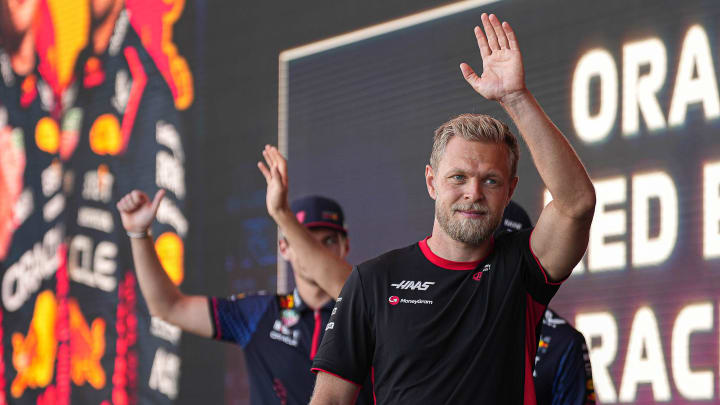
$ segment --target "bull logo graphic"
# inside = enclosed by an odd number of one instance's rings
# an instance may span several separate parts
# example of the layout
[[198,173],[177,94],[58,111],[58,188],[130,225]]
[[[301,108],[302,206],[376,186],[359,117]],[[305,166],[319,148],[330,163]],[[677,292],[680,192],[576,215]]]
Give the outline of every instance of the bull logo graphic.
[[[12,335],[13,354],[12,359],[17,375],[11,386],[11,395],[15,398],[21,397],[26,389],[44,388],[50,384],[53,377],[58,346],[58,340],[56,336],[58,304],[53,292],[48,289],[39,294],[36,300],[32,321],[26,335],[17,332]],[[71,378],[75,385],[82,386],[87,382],[94,388],[99,389],[104,387],[106,382],[106,374],[101,366],[100,361],[105,352],[105,320],[97,317],[89,326],[76,300],[70,298],[68,305],[70,332]]]
[[57,312],[57,303],[53,292],[47,290],[40,293],[36,299],[33,317],[26,336],[18,332],[12,334],[12,345],[13,349],[12,362],[17,374],[11,386],[11,395],[15,398],[21,397],[26,388],[36,388],[45,387],[51,382],[54,372],[54,366],[57,350],[57,341],[55,333],[55,327]]
[[101,366],[100,361],[105,351],[105,321],[101,318],[95,318],[89,327],[82,313],[77,302],[71,299],[69,303],[71,362],[71,377],[74,384],[80,386],[87,382],[94,388],[99,389],[105,386],[106,378],[105,372]]

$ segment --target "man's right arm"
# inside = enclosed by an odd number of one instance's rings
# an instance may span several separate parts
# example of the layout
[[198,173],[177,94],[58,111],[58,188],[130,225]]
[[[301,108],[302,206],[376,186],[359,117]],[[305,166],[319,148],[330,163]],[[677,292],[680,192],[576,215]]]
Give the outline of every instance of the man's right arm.
[[341,405],[354,404],[361,387],[334,375],[324,372],[319,372],[316,379],[315,389],[311,400],[310,405]]
[[[133,258],[140,288],[151,314],[186,331],[205,337],[212,337],[213,329],[209,313],[208,298],[203,296],[192,296],[184,295],[172,282],[160,263],[152,238],[148,235],[140,237],[131,237],[131,245]],[[155,217],[159,205],[164,195],[164,190],[160,190],[151,202],[146,194],[135,190],[125,196],[117,203],[117,207],[120,212],[123,225],[126,231],[137,235],[146,234]]]

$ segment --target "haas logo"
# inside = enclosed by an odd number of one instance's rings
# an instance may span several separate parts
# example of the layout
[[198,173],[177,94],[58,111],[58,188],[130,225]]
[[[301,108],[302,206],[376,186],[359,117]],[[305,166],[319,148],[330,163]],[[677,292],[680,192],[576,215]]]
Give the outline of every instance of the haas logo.
[[399,289],[408,290],[406,289],[425,291],[431,286],[435,284],[435,282],[410,281],[409,281],[404,280],[399,283],[395,283],[390,285],[392,287],[396,287],[394,288]]
[[392,305],[397,305],[399,302],[399,297],[395,296],[391,296],[390,298],[389,296],[388,302]]

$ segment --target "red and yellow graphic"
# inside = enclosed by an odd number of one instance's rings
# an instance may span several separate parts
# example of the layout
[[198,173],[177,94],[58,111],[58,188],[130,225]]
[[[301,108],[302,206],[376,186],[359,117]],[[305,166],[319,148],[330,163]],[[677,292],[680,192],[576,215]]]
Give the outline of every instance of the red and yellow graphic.
[[106,375],[100,361],[105,352],[105,331],[106,327],[105,320],[101,318],[94,319],[89,327],[76,300],[70,298],[69,303],[70,335],[71,361],[71,377],[74,384],[81,387],[86,381],[94,388],[99,389],[104,387],[106,382]]
[[47,117],[43,117],[37,122],[35,129],[35,140],[39,149],[45,152],[52,154],[58,153],[60,146],[60,130],[58,124],[53,118]]
[[143,44],[167,82],[173,94],[175,105],[178,110],[186,109],[193,103],[194,93],[192,74],[185,58],[179,55],[177,48],[173,41],[173,26],[181,15],[185,5],[185,0],[126,0],[126,7],[130,12],[130,22],[134,29],[138,32]]
[[11,395],[15,398],[21,397],[26,388],[39,388],[48,386],[53,378],[57,348],[57,340],[55,334],[55,327],[57,311],[57,303],[53,292],[47,289],[39,294],[36,301],[32,320],[26,336],[18,332],[12,333],[12,344],[13,350],[12,361],[17,374],[11,385]]
[[78,54],[87,45],[90,21],[89,1],[85,0],[46,0],[41,2],[36,19],[37,26],[36,33],[36,47],[39,57],[39,70],[46,81],[50,84],[56,96],[62,93],[73,79],[74,68]]
[[[38,294],[31,323],[26,336],[18,332],[12,335],[13,354],[12,359],[17,375],[11,386],[11,395],[16,398],[21,397],[27,388],[49,388],[42,397],[51,402],[50,398],[55,398],[54,387],[48,387],[53,377],[58,347],[58,303],[53,292],[49,289]],[[75,385],[81,386],[88,382],[93,388],[100,389],[106,385],[106,375],[100,361],[105,352],[105,319],[95,318],[89,326],[76,300],[71,298],[68,302],[68,314],[69,318],[71,378]]]
[[33,74],[29,74],[23,81],[21,85],[21,92],[20,103],[23,108],[30,106],[37,96],[37,77]]
[[99,155],[116,155],[120,153],[122,149],[122,138],[119,121],[115,115],[110,113],[99,116],[91,126],[89,137],[90,147],[93,152]]
[[184,278],[184,247],[182,239],[176,234],[172,232],[167,232],[160,235],[155,242],[155,247],[161,264],[172,282],[176,285],[180,285]]
[[15,230],[17,226],[15,218],[15,206],[21,194],[23,187],[23,174],[25,169],[26,163],[25,147],[23,141],[22,132],[6,126],[0,129],[0,261],[3,261],[7,255],[10,243]]
[[102,63],[98,57],[94,56],[88,58],[83,68],[84,72],[83,86],[87,88],[97,86],[101,84],[105,79],[105,73],[102,67]]

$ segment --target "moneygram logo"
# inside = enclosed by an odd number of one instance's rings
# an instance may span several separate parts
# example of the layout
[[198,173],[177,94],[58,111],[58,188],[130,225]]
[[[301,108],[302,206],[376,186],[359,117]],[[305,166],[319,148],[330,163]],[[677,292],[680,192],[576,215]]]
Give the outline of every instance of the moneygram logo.
[[388,298],[388,302],[392,305],[394,306],[400,304],[398,303],[407,304],[419,304],[432,305],[434,301],[430,300],[420,299],[410,299],[400,298],[396,296],[392,296]]

